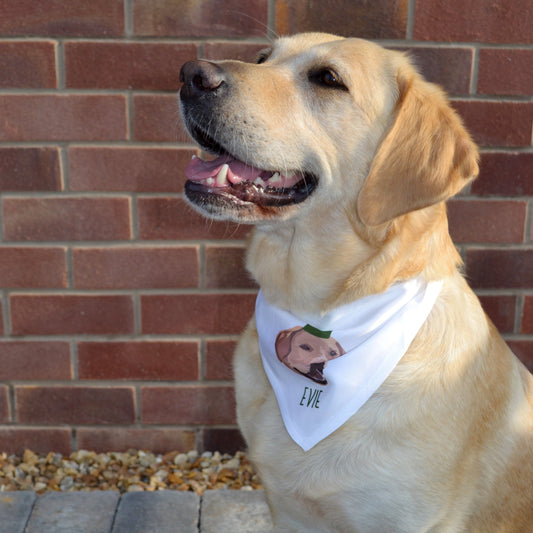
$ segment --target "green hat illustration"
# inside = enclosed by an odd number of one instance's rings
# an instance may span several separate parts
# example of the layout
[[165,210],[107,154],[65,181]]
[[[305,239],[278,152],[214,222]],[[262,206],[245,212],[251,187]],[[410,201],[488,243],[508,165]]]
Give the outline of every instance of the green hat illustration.
[[326,339],[330,338],[332,331],[324,331],[314,327],[314,326],[308,324],[303,327],[303,330],[317,337]]

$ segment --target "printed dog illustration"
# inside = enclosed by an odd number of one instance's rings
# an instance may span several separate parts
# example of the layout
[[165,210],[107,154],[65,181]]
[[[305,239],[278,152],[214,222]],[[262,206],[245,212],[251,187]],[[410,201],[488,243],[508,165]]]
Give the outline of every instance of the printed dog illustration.
[[330,336],[330,332],[324,332],[307,325],[303,327],[296,327],[281,331],[276,338],[275,347],[278,358],[289,368],[303,375],[320,384],[326,385],[328,381],[324,378],[323,371],[328,362],[346,353],[336,340]]

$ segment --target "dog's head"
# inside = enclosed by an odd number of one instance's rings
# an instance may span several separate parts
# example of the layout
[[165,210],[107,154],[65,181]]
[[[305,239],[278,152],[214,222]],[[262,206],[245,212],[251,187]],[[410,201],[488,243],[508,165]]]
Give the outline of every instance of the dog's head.
[[358,217],[366,226],[378,226],[408,212],[443,201],[460,190],[478,172],[476,148],[440,89],[424,81],[402,53],[388,50],[370,42],[321,34],[301,34],[276,40],[271,48],[261,53],[256,64],[233,61],[212,62],[192,61],[184,65],[181,72],[180,106],[184,121],[191,135],[204,150],[218,157],[211,162],[194,159],[187,168],[186,197],[203,213],[215,218],[254,223],[292,218],[306,212],[316,202],[335,208],[344,207],[355,198]]
[[330,336],[330,332],[323,332],[308,325],[304,327],[298,326],[278,333],[275,343],[276,354],[279,360],[289,368],[320,384],[326,385],[327,381],[323,375],[323,371],[329,361],[336,359],[346,353],[340,344]]

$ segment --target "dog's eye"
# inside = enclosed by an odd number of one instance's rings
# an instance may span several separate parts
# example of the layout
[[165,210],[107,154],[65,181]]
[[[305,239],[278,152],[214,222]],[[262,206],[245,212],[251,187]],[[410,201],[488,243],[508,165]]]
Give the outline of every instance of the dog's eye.
[[310,345],[306,344],[302,344],[298,346],[305,351],[312,351],[312,349]]
[[339,75],[333,70],[329,68],[326,68],[310,72],[309,77],[310,81],[318,85],[325,87],[346,90],[348,90],[342,81]]
[[271,53],[271,50],[269,49],[265,49],[267,50],[262,50],[257,56],[255,62],[256,64],[260,64],[265,62],[267,60]]

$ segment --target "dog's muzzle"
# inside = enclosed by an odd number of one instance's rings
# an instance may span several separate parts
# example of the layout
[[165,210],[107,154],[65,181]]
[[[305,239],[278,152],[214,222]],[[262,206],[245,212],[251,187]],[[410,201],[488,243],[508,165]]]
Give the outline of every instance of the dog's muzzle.
[[284,173],[276,169],[268,169],[258,168],[248,162],[243,162],[229,152],[223,142],[237,142],[231,137],[234,133],[233,129],[228,129],[228,120],[223,118],[225,105],[232,92],[231,76],[218,64],[201,60],[194,60],[184,64],[180,72],[180,79],[183,84],[180,91],[181,109],[185,124],[190,134],[203,149],[218,156],[214,161],[193,160],[184,171],[188,180],[185,185],[185,194],[188,200],[204,212],[216,218],[227,218],[246,222],[275,216],[279,209],[297,204],[305,200],[316,189],[317,181],[312,175],[299,171]]

